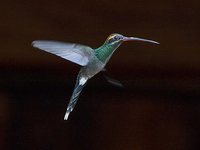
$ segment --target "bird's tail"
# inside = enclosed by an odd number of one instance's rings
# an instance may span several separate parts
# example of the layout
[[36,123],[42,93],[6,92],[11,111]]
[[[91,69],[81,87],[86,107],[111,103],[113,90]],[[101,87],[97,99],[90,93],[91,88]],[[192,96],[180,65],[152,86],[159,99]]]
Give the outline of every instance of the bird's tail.
[[78,76],[74,90],[69,102],[66,113],[65,112],[64,120],[67,120],[70,113],[71,112],[72,112],[78,100],[80,94],[88,79],[83,77],[80,77]]

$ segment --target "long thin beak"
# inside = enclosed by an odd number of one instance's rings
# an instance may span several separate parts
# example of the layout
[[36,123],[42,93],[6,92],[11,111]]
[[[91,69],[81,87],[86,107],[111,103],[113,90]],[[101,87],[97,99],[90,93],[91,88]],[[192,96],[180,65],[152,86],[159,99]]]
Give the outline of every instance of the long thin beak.
[[123,41],[139,41],[152,43],[156,44],[160,44],[160,43],[155,41],[141,38],[133,37],[125,37],[124,36]]

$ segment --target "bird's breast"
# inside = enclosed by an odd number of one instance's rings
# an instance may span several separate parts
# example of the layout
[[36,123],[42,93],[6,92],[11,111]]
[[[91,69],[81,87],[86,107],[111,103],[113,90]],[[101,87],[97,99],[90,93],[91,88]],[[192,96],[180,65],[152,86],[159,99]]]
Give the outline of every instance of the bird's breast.
[[94,58],[92,58],[86,66],[82,67],[80,71],[82,76],[88,77],[89,78],[93,77],[93,76],[101,71],[105,66],[105,64],[99,60],[95,55]]

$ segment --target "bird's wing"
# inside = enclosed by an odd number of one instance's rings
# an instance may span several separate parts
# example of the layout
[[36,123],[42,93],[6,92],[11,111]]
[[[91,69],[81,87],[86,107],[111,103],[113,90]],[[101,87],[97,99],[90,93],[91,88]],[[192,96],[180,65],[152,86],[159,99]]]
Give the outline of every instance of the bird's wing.
[[75,63],[80,65],[83,66],[87,65],[89,61],[89,59],[92,53],[93,49],[87,46],[82,45],[78,44],[71,43],[67,43],[55,41],[49,41],[41,40],[37,40],[32,42],[33,47],[35,47],[45,51],[61,57]]
[[[114,86],[122,88],[124,88],[124,86],[121,82],[106,75],[104,75],[105,79],[111,84]],[[106,68],[104,68],[100,71],[105,72],[107,71]]]
[[104,74],[105,79],[111,84],[114,86],[122,88],[124,88],[124,86],[121,82],[117,80],[112,78],[105,75]]

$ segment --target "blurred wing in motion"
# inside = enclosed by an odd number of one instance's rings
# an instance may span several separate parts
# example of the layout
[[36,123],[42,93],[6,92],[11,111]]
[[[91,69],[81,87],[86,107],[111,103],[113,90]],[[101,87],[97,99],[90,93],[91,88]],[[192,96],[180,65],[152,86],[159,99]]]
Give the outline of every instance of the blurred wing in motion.
[[32,46],[45,51],[53,54],[63,58],[80,65],[83,66],[87,65],[89,61],[91,55],[93,51],[93,49],[87,46],[82,45],[78,44],[70,43],[66,43],[57,41],[53,41],[37,40],[39,41],[34,41],[32,42]]
[[[105,79],[111,84],[114,86],[122,88],[125,88],[123,84],[119,81],[108,76],[104,74]],[[105,72],[107,71],[106,68],[104,68],[100,71]]]
[[124,88],[124,85],[119,81],[115,79],[109,77],[105,75],[104,74],[105,79],[111,84],[114,86],[122,88]]

